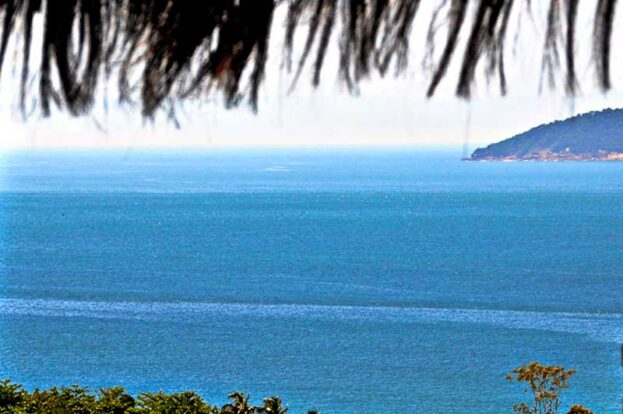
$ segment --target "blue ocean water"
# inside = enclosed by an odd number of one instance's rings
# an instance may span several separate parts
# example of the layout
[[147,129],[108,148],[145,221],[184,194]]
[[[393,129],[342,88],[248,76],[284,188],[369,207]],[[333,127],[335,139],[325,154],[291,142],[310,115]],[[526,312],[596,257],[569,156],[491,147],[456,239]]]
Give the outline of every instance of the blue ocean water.
[[425,413],[506,413],[524,396],[521,387],[505,382],[505,373],[522,363],[537,360],[578,370],[563,403],[582,403],[598,413],[620,413],[623,396],[623,370],[620,351],[623,331],[623,163],[463,163],[455,153],[409,149],[347,149],[306,149],[222,150],[186,152],[23,152],[3,155],[0,161],[0,377],[10,377],[30,388],[78,383],[94,387],[122,385],[132,392],[195,389],[210,401],[223,403],[230,390],[245,390],[255,402],[273,393],[283,397],[294,414],[314,407],[324,413],[402,412]]

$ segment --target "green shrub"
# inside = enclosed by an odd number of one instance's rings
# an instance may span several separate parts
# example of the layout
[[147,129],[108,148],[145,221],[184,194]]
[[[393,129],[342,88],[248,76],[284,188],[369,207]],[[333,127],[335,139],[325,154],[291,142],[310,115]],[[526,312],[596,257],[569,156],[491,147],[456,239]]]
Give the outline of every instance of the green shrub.
[[12,413],[19,412],[20,409],[24,407],[30,395],[19,385],[13,383],[9,380],[2,380],[0,383],[0,413]]
[[96,414],[96,398],[90,393],[88,389],[74,385],[71,387],[54,387],[48,390],[41,391],[37,389],[30,396],[25,404],[26,412],[40,414]]
[[96,404],[96,412],[99,414],[124,414],[132,412],[131,410],[135,407],[136,402],[134,398],[125,392],[124,388],[118,387],[114,387],[112,388],[100,390],[98,400]]
[[211,414],[215,413],[214,408],[205,403],[201,397],[197,394],[192,392],[186,392],[170,394],[161,392],[154,394],[146,393],[139,395],[134,413],[147,414],[155,413],[164,414]]
[[288,409],[283,406],[282,400],[278,397],[271,397],[264,399],[264,405],[256,407],[250,404],[249,397],[239,391],[229,395],[231,402],[220,408],[206,403],[199,394],[190,391],[168,394],[163,392],[153,393],[142,393],[136,398],[132,397],[121,387],[102,389],[96,394],[87,388],[77,386],[67,387],[54,387],[47,390],[36,390],[30,393],[21,386],[8,380],[1,380],[0,385],[0,414],[287,414]]

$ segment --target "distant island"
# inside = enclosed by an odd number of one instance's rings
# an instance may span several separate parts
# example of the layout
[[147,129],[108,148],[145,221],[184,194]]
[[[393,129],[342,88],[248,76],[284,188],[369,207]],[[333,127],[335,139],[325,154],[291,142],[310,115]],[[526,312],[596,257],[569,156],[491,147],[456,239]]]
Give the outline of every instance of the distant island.
[[563,120],[541,125],[505,140],[474,151],[468,161],[554,161],[623,160],[623,109],[608,109],[604,110],[586,113]]

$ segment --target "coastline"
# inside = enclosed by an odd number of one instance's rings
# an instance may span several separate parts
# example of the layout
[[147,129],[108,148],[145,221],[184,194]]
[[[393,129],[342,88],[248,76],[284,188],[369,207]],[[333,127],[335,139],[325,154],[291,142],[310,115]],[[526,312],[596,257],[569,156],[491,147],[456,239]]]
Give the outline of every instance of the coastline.
[[605,161],[609,162],[616,161],[623,161],[623,153],[619,152],[606,152],[601,150],[596,153],[573,153],[569,151],[559,152],[554,152],[547,150],[537,152],[533,152],[523,155],[512,154],[508,155],[473,155],[468,158],[464,158],[460,161],[483,162],[570,162],[586,162]]

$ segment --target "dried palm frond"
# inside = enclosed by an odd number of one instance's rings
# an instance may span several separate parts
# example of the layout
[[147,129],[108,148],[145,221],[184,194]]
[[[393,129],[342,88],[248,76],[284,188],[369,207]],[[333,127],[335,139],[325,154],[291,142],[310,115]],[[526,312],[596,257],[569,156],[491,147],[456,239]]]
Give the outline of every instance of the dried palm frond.
[[[186,98],[207,96],[214,89],[221,91],[228,107],[247,97],[253,108],[257,110],[258,92],[265,73],[271,30],[277,7],[287,8],[285,27],[285,66],[294,71],[293,87],[307,65],[311,69],[313,86],[320,84],[327,51],[334,47],[339,50],[339,79],[352,91],[356,91],[360,81],[375,72],[384,75],[393,67],[397,74],[407,67],[412,26],[422,0],[15,0],[0,0],[2,31],[0,39],[0,64],[4,61],[12,38],[21,33],[21,108],[25,110],[27,100],[36,96],[44,114],[49,116],[53,103],[75,115],[85,114],[90,110],[102,83],[116,80],[121,101],[139,100],[144,116],[153,116],[160,107]],[[447,74],[452,57],[463,47],[456,92],[459,97],[470,98],[481,61],[487,76],[498,79],[502,95],[506,93],[505,54],[510,20],[512,13],[529,13],[530,0],[436,0],[438,6],[428,19],[430,48],[440,41],[432,34],[441,18],[446,22],[446,32],[441,51],[431,73],[427,96],[431,97]],[[543,49],[543,72],[552,85],[560,73],[564,73],[566,93],[574,95],[578,84],[575,67],[575,34],[579,0],[550,0]],[[592,41],[592,57],[599,86],[604,90],[611,88],[610,57],[616,0],[596,0]],[[299,30],[304,30],[300,57],[293,62],[296,35]],[[34,41],[36,32],[42,32],[42,42]],[[34,69],[33,56],[40,56],[40,63]],[[33,46],[41,43],[41,51],[33,53]],[[37,88],[30,87],[34,78],[39,83]]]

